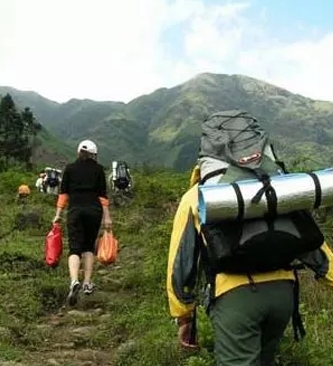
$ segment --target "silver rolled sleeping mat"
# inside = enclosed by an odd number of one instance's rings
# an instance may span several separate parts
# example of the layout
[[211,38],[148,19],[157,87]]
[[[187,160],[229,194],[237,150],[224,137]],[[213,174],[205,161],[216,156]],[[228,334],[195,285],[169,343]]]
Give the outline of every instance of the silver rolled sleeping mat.
[[[223,220],[247,219],[263,217],[269,212],[269,204],[264,193],[258,203],[252,203],[253,198],[263,186],[263,183],[256,179],[238,181],[234,184],[227,183],[209,184],[199,186],[199,217],[201,224],[208,224]],[[293,173],[271,177],[271,184],[276,194],[276,210],[277,214],[285,214],[293,211],[305,209],[310,210],[320,207],[326,207],[333,206],[333,168],[329,168],[309,173]]]

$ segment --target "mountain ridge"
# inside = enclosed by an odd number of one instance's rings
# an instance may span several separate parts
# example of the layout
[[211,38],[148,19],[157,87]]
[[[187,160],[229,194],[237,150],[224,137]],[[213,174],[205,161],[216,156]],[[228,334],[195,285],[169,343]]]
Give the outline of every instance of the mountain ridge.
[[41,93],[35,91],[31,89],[21,89],[7,85],[0,85],[0,89],[7,89],[9,93],[12,91],[15,93],[30,93],[35,95],[48,101],[59,105],[68,103],[72,101],[83,101],[101,103],[118,103],[122,104],[127,105],[139,98],[145,97],[157,92],[161,91],[165,91],[189,84],[197,80],[202,80],[206,78],[213,77],[218,77],[223,76],[245,78],[251,80],[260,84],[268,85],[278,90],[286,92],[290,94],[318,102],[329,103],[333,103],[333,101],[322,99],[316,99],[309,97],[303,95],[299,93],[294,93],[290,91],[286,88],[274,84],[263,79],[255,78],[254,77],[241,74],[223,74],[207,72],[203,72],[195,75],[184,82],[176,84],[171,87],[159,87],[151,92],[139,95],[130,100],[126,102],[119,100],[113,100],[109,99],[99,100],[86,97],[84,98],[79,98],[74,96],[67,100],[63,102],[59,102],[51,98],[45,96]]
[[332,164],[333,126],[333,102],[316,100],[297,94],[265,81],[238,74],[230,75],[224,74],[202,73],[196,75],[187,81],[169,88],[161,87],[152,92],[135,98],[128,102],[106,101],[73,98],[64,103],[53,102],[40,96],[32,95],[27,92],[12,90],[13,98],[19,104],[25,102],[34,112],[40,121],[55,137],[64,141],[70,146],[77,144],[81,139],[90,138],[99,143],[102,163],[110,165],[111,160],[123,159],[134,165],[145,163],[181,170],[189,169],[195,161],[199,144],[202,120],[212,113],[222,110],[243,109],[255,116],[271,136],[277,147],[278,154],[288,161],[299,155],[309,155],[317,166]]

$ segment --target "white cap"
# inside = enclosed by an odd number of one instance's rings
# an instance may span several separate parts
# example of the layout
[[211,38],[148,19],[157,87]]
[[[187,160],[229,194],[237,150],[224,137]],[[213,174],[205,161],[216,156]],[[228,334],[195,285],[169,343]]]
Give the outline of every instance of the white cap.
[[93,141],[89,140],[85,140],[79,143],[77,151],[79,152],[82,151],[86,151],[92,154],[97,154],[97,147],[95,143]]

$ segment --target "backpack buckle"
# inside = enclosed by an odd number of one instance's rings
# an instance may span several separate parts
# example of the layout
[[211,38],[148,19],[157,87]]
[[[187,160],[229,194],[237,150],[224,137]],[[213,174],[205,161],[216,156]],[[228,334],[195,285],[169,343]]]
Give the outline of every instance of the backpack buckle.
[[243,165],[256,161],[260,160],[262,155],[261,156],[261,152],[258,151],[253,154],[249,156],[240,158],[238,162]]

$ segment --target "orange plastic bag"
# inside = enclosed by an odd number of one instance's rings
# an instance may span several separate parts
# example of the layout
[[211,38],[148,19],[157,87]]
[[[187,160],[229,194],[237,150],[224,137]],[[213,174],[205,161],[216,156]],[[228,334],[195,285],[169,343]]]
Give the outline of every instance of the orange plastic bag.
[[99,240],[97,251],[97,260],[101,263],[105,265],[108,265],[113,263],[116,261],[118,253],[118,241],[114,236],[111,230],[110,232],[109,232],[105,230],[102,237]]
[[63,247],[62,232],[60,224],[56,223],[54,223],[50,231],[47,235],[45,239],[45,249],[44,256],[45,262],[48,266],[52,267],[56,267],[58,264],[62,255]]

